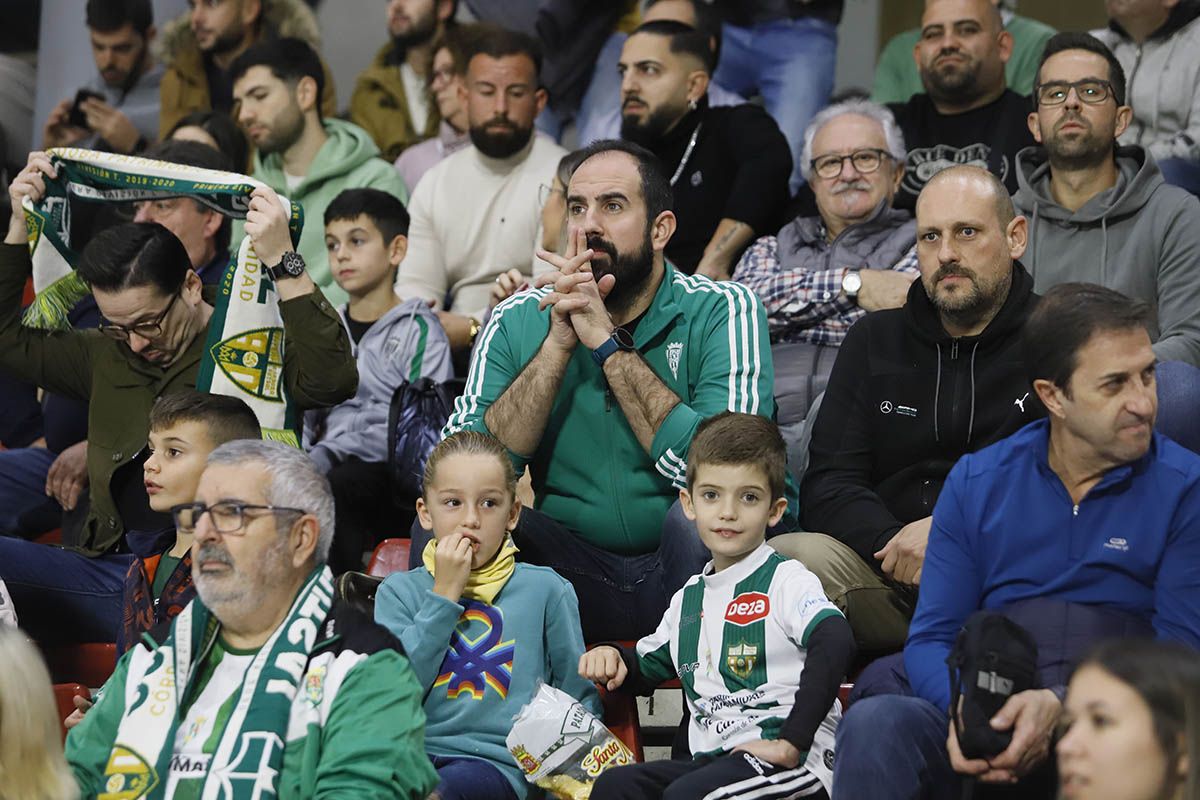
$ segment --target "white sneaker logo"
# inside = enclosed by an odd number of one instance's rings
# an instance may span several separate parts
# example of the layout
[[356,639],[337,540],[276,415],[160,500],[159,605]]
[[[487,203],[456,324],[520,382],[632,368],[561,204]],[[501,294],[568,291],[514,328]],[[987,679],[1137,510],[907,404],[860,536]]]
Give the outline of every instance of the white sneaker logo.
[[1023,397],[1014,400],[1014,405],[1018,406],[1023,414],[1025,410],[1024,402],[1030,397],[1028,391]]
[[668,364],[674,379],[678,380],[678,369],[683,348],[683,343],[679,342],[671,342],[666,347],[666,353]]

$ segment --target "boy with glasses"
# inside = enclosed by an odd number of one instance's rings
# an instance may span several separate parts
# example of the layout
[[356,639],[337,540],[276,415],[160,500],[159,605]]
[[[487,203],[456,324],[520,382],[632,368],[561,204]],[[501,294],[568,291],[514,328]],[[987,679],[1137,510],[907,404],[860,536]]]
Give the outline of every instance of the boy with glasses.
[[1013,198],[1018,211],[1031,219],[1030,242],[1024,261],[1034,278],[1036,293],[1066,282],[1096,283],[1151,304],[1157,311],[1157,324],[1150,329],[1158,360],[1179,360],[1200,365],[1200,204],[1181,189],[1166,184],[1154,158],[1140,146],[1118,146],[1117,139],[1130,127],[1133,112],[1126,103],[1127,79],[1121,64],[1101,41],[1085,33],[1061,33],[1049,40],[1040,65],[1028,127],[1039,145],[1019,152],[1016,163],[1019,190]]

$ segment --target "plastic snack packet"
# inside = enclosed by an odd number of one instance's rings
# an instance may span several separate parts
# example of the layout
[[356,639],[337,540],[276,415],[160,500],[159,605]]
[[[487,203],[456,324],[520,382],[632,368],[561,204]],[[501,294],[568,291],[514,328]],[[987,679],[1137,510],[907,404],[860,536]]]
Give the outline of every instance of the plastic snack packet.
[[569,695],[540,681],[535,694],[514,719],[514,725],[506,740],[508,749],[524,772],[528,781],[562,800],[588,800],[594,781],[607,768],[634,763],[633,754],[595,716]]

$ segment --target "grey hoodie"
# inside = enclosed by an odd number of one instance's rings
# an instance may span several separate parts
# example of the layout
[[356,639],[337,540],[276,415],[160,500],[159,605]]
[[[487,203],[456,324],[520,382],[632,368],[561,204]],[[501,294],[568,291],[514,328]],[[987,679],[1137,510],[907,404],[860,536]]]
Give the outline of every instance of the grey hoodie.
[[[448,339],[437,317],[422,299],[412,298],[395,306],[374,323],[353,348],[359,374],[359,384],[354,397],[330,409],[321,409],[308,412],[305,418],[305,447],[313,459],[325,472],[351,455],[369,463],[385,463],[387,459],[387,425],[389,406],[395,389],[403,382],[426,377],[441,383],[454,376]],[[345,323],[346,308],[341,311]]]
[[1043,147],[1030,147],[1019,152],[1016,159],[1019,188],[1013,199],[1018,212],[1030,219],[1029,245],[1022,261],[1034,279],[1034,291],[1040,294],[1063,282],[1087,282],[1099,284],[1155,305],[1159,327],[1151,332],[1159,360],[1181,360],[1200,367],[1200,202],[1187,192],[1165,183],[1155,162],[1138,146],[1117,148],[1118,180],[1112,188],[1099,193],[1074,213],[1059,205],[1051,195],[1049,167]]

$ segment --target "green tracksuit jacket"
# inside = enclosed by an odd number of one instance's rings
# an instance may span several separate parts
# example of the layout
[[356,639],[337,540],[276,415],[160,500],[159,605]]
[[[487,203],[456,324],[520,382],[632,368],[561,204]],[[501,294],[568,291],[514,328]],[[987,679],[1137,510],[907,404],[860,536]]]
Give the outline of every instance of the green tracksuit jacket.
[[[519,471],[529,465],[538,508],[594,546],[626,556],[656,551],[666,513],[686,483],[686,461],[691,440],[701,420],[725,410],[774,416],[773,372],[765,310],[754,293],[740,284],[684,275],[668,265],[652,303],[633,331],[636,349],[655,373],[681,400],[656,431],[649,456],[642,448],[588,349],[578,345],[569,362],[538,450],[531,459],[511,455]],[[549,331],[550,310],[538,311],[538,302],[549,289],[518,293],[495,308],[474,355],[465,390],[445,428],[446,435],[466,428],[488,433],[483,415],[539,350]]]

